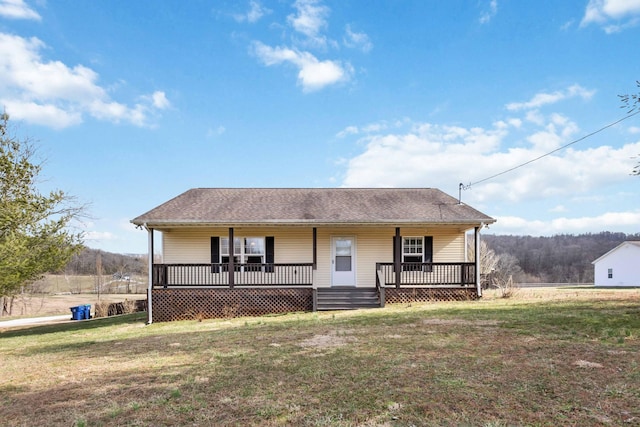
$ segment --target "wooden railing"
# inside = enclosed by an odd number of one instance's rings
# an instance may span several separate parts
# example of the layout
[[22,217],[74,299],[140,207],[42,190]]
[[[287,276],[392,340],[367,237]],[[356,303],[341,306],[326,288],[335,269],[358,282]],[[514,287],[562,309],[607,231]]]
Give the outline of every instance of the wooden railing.
[[380,299],[380,307],[384,309],[386,296],[385,295],[385,289],[386,287],[384,281],[384,277],[382,271],[378,269],[377,271],[376,269],[376,288],[377,288]]
[[[396,287],[409,286],[423,287],[426,286],[475,286],[475,263],[400,263],[400,275],[396,274],[395,263],[376,263],[376,270],[381,273],[381,278],[377,279],[385,285],[390,286],[395,285]],[[397,280],[399,276],[400,281]]]
[[312,286],[313,280],[313,264],[309,263],[287,264],[260,264],[256,263],[234,264],[233,271],[229,271],[229,264],[223,263],[211,263],[207,264],[153,264],[153,287],[233,286],[253,286],[258,287],[281,286]]

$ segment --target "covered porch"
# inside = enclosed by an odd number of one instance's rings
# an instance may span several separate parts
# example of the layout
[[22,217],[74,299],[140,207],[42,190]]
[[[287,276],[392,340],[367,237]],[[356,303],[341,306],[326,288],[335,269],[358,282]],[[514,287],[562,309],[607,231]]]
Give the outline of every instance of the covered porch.
[[[435,189],[204,189],[190,190],[131,221],[149,234],[149,322],[199,318],[250,316],[286,312],[374,307],[383,307],[386,303],[477,299],[481,293],[478,261],[467,253],[467,233],[474,228],[477,254],[480,229],[495,220]],[[161,233],[162,260],[155,258],[154,232]]]
[[384,307],[388,303],[402,303],[436,301],[473,300],[479,298],[475,280],[475,263],[401,263],[397,266],[392,263],[376,263],[376,282],[367,287],[315,287],[313,263],[301,264],[215,264],[153,264],[153,284],[150,293],[155,309],[154,317],[157,321],[252,316],[301,311],[337,310]]

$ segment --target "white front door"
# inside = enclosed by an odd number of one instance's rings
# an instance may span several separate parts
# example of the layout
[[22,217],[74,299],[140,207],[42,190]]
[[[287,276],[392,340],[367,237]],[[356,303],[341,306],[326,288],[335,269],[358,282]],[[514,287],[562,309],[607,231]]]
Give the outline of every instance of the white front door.
[[355,237],[332,237],[332,286],[355,286],[356,282],[355,261],[355,251],[356,247],[355,242]]

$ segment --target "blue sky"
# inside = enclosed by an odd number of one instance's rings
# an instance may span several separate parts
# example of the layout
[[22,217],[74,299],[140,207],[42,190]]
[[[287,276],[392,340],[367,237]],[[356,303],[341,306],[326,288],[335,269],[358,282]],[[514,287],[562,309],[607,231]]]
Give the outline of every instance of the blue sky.
[[17,136],[33,140],[44,163],[41,190],[62,189],[88,204],[91,217],[79,224],[88,246],[123,253],[146,253],[146,233],[135,229],[129,220],[192,187],[435,187],[457,197],[460,183],[473,184],[461,193],[463,201],[498,219],[489,233],[545,235],[607,231],[640,232],[640,178],[630,174],[640,155],[640,114],[512,172],[485,179],[555,150],[626,116],[617,95],[637,91],[636,80],[640,80],[640,0],[543,0],[532,2],[497,0],[440,1],[432,0],[130,1],[0,0],[0,103],[10,116]]

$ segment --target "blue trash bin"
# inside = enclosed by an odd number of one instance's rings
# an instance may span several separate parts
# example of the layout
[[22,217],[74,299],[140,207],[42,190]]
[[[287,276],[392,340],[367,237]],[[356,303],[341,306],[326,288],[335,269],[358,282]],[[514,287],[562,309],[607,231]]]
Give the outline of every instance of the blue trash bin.
[[74,307],[70,307],[70,308],[72,315],[72,319],[70,320],[82,320],[84,317],[84,311],[82,307],[80,306],[76,306]]
[[91,305],[89,304],[87,304],[83,306],[84,310],[84,319],[91,319]]

